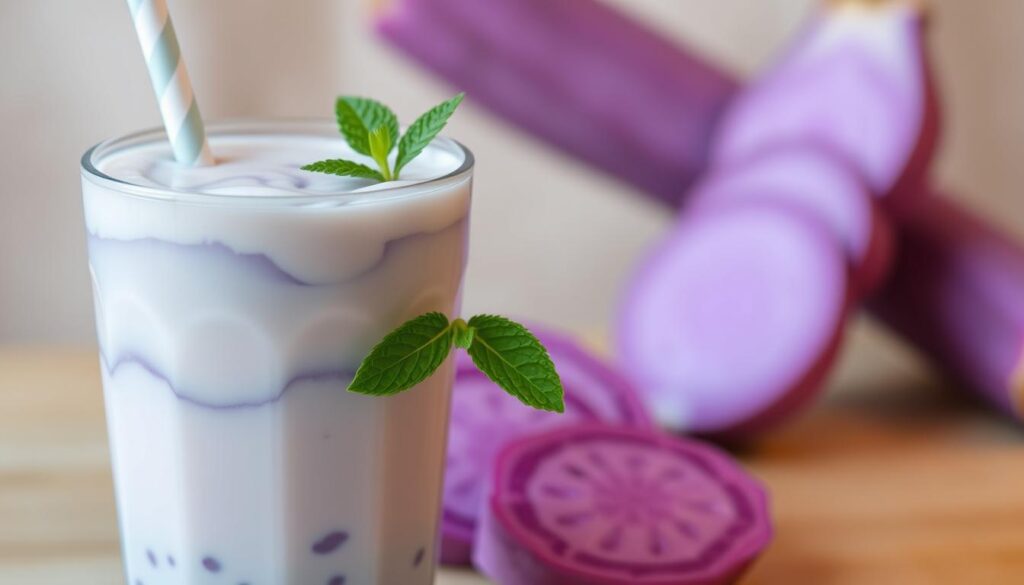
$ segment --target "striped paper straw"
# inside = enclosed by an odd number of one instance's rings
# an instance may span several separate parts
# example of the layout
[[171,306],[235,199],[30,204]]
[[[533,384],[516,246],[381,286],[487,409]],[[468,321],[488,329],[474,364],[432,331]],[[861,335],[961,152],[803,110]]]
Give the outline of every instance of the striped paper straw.
[[137,34],[148,68],[163,120],[176,160],[188,165],[205,165],[214,163],[206,138],[204,127],[169,14],[166,0],[127,0]]

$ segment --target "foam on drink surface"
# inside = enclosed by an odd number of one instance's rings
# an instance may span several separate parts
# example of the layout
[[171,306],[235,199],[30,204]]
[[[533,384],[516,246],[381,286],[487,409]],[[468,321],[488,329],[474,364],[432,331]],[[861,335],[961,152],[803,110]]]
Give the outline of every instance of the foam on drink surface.
[[320,160],[340,158],[362,163],[376,170],[376,164],[368,157],[355,153],[341,137],[275,135],[250,137],[234,136],[215,136],[210,139],[218,163],[212,166],[188,166],[175,161],[169,145],[158,142],[136,147],[99,162],[99,170],[117,179],[140,186],[169,189],[179,192],[216,195],[272,196],[289,195],[329,195],[371,192],[400,185],[410,185],[441,177],[456,170],[463,160],[454,152],[438,147],[429,148],[402,169],[400,180],[386,183],[378,183],[373,180],[303,171],[302,166]]

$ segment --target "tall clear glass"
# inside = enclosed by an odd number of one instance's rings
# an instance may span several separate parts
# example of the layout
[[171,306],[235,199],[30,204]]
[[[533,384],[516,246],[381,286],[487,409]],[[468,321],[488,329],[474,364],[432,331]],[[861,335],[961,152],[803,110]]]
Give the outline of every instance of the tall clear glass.
[[[344,390],[361,358],[387,332],[408,318],[430,311],[457,312],[466,256],[473,157],[456,142],[441,138],[432,145],[460,156],[461,167],[439,179],[362,194],[273,195],[254,185],[251,193],[209,194],[142,186],[110,176],[104,169],[126,153],[166,139],[161,131],[148,131],[103,143],[86,152],[82,164],[84,203],[103,382],[125,568],[129,585],[426,585],[433,582],[452,370],[447,366],[413,390],[388,398],[365,397]],[[267,141],[281,137],[337,135],[329,122],[233,122],[208,127],[213,146],[224,137]]]

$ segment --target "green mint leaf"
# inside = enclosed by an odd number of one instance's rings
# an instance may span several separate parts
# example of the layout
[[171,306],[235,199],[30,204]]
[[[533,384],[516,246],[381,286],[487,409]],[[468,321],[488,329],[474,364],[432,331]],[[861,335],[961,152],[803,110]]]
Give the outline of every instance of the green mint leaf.
[[340,159],[333,159],[315,162],[301,167],[302,170],[338,175],[370,179],[381,181],[385,180],[381,173],[365,165],[351,161]]
[[370,157],[369,133],[380,126],[386,127],[389,134],[392,147],[398,140],[398,124],[397,117],[387,106],[375,100],[368,98],[349,96],[342,96],[337,99],[335,111],[339,128],[348,143],[356,152]]
[[464,93],[460,93],[454,97],[436,106],[418,118],[405,132],[398,144],[398,153],[393,175],[398,178],[402,168],[420,154],[425,147],[439,134],[464,97]]
[[454,332],[454,342],[455,346],[467,350],[471,347],[475,334],[475,330],[467,325],[467,323],[461,318],[455,320],[452,324]]
[[468,321],[469,328],[475,332],[468,352],[476,366],[494,382],[525,404],[539,409],[564,413],[564,393],[560,379],[546,350],[536,337],[523,326],[503,317],[491,315],[476,315]]
[[451,351],[453,339],[453,328],[444,313],[432,312],[420,316],[406,322],[383,338],[363,361],[348,389],[352,392],[378,396],[395,394],[408,389],[429,377],[445,360]]
[[370,132],[368,139],[371,156],[376,162],[385,181],[392,181],[392,175],[389,167],[388,154],[393,147],[393,143],[388,128],[384,126],[380,126]]

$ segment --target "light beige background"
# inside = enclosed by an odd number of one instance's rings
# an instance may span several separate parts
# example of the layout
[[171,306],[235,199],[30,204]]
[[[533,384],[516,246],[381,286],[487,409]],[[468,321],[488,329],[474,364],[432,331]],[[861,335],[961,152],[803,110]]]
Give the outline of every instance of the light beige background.
[[[89,342],[93,336],[79,192],[78,158],[89,145],[106,137],[157,124],[159,117],[123,0],[0,0],[0,342]],[[478,158],[471,265],[467,286],[467,311],[486,310],[527,316],[577,328],[596,328],[606,324],[620,286],[633,260],[667,224],[667,218],[623,186],[591,172],[501,124],[471,104],[458,114],[448,131],[472,147]],[[330,115],[334,95],[354,91],[386,99],[407,120],[451,92],[374,38],[368,28],[368,2],[348,0],[171,0],[171,6],[202,107],[206,117]],[[943,182],[1018,233],[1024,233],[1024,159],[1024,3],[1020,0],[935,0],[933,41],[948,114],[939,171]],[[669,34],[695,45],[738,72],[751,72],[767,61],[795,28],[812,2],[805,0],[619,0],[615,3]]]

